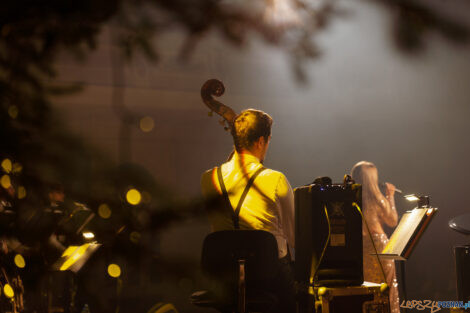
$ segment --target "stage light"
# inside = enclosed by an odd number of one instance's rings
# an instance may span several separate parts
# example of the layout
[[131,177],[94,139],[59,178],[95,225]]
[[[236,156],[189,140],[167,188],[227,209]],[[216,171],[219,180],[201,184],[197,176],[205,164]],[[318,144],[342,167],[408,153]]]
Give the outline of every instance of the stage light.
[[419,197],[413,194],[408,194],[410,195],[406,195],[404,196],[406,200],[411,201],[418,201],[419,199]]
[[409,201],[416,201],[418,206],[418,207],[422,208],[429,207],[430,203],[430,199],[429,196],[421,196],[419,195],[412,194],[408,195],[403,196]]
[[20,268],[24,268],[26,265],[26,263],[22,255],[18,254],[14,257],[14,262],[17,267]]
[[108,205],[106,204],[101,204],[98,208],[98,213],[101,218],[106,219],[110,217],[112,212]]
[[7,189],[11,187],[11,181],[9,175],[3,175],[0,180],[0,184],[3,188]]
[[6,297],[11,298],[15,297],[14,296],[14,292],[13,289],[9,284],[5,284],[3,288],[3,291]]
[[141,202],[142,196],[141,198],[141,193],[136,189],[131,189],[127,192],[126,197],[127,201],[132,205],[137,205]]
[[1,164],[1,166],[6,173],[10,173],[12,170],[13,166],[11,160],[7,159],[4,159]]
[[108,273],[111,277],[116,278],[118,278],[121,274],[121,268],[116,264],[110,264],[108,267]]
[[86,232],[82,233],[82,235],[84,238],[89,240],[95,238],[95,235],[91,232]]

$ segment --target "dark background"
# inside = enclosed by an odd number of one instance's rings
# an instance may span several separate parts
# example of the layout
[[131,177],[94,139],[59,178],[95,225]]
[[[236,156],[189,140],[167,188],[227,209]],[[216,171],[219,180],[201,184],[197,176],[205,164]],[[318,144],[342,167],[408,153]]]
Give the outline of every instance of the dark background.
[[[356,162],[367,159],[378,166],[380,180],[390,182],[406,193],[416,193],[430,196],[432,205],[440,210],[406,264],[408,300],[456,300],[455,273],[452,246],[469,242],[469,238],[451,231],[447,224],[452,217],[469,212],[468,201],[468,177],[470,173],[470,148],[468,122],[470,115],[470,47],[447,45],[439,35],[431,35],[426,50],[419,55],[405,55],[394,48],[390,38],[391,16],[380,7],[365,1],[343,1],[341,6],[349,11],[346,16],[338,19],[318,37],[323,56],[305,67],[310,79],[305,85],[297,83],[291,70],[289,59],[285,54],[262,44],[254,36],[242,51],[222,42],[216,33],[204,37],[186,62],[181,62],[177,56],[185,35],[177,30],[167,33],[156,42],[161,56],[159,63],[153,64],[140,57],[124,67],[123,85],[112,85],[110,56],[116,48],[109,43],[109,28],[104,28],[100,40],[100,47],[83,64],[66,55],[60,58],[58,82],[83,82],[86,88],[80,94],[55,99],[55,105],[72,130],[88,139],[117,160],[119,141],[118,133],[119,121],[111,107],[111,97],[116,88],[123,88],[124,102],[131,110],[152,117],[156,127],[148,134],[134,128],[131,133],[131,160],[147,167],[160,183],[167,185],[178,200],[189,201],[200,197],[199,180],[203,171],[223,162],[231,149],[231,138],[217,123],[218,117],[209,118],[199,95],[199,89],[206,79],[219,78],[225,82],[226,95],[220,100],[238,112],[249,107],[267,111],[274,119],[273,137],[266,161],[267,166],[285,173],[293,187],[309,183],[317,176],[329,176],[338,183]],[[203,218],[178,224],[164,233],[161,244],[161,254],[197,265],[203,238],[210,231],[207,222]],[[187,297],[197,284],[193,279],[183,277],[166,289],[170,300],[183,312],[198,311],[186,302]],[[450,9],[465,21],[470,17],[468,7],[461,1]],[[414,206],[397,198],[399,215]]]

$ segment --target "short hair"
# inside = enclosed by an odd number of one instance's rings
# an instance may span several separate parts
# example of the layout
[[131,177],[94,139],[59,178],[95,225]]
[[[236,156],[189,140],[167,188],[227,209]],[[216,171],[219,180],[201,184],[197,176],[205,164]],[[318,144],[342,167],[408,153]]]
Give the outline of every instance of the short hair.
[[248,109],[243,111],[235,118],[231,132],[234,140],[235,149],[239,152],[244,149],[246,150],[250,150],[255,142],[261,137],[264,137],[267,141],[271,133],[271,128],[273,121],[271,117],[266,113],[262,111],[253,109]]

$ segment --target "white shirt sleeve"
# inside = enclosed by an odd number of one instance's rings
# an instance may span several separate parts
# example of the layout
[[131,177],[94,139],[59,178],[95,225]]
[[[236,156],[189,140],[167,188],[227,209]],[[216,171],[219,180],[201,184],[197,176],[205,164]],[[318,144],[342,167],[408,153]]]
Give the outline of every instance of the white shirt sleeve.
[[279,201],[280,207],[280,219],[281,225],[283,232],[286,237],[288,244],[291,249],[295,248],[295,218],[294,195],[292,189],[286,177],[281,173],[279,181],[277,186],[276,193],[277,201]]

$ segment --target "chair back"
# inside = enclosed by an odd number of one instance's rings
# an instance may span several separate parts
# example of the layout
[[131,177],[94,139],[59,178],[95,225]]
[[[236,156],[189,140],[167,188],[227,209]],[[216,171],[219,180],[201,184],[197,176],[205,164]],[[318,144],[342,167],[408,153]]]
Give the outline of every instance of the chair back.
[[235,283],[238,279],[238,261],[241,259],[245,260],[247,286],[267,283],[275,277],[278,271],[279,265],[277,241],[271,233],[261,230],[228,230],[224,231],[220,231],[209,234],[204,240],[201,261],[203,272],[209,277],[229,283],[231,282]]

